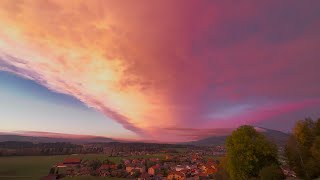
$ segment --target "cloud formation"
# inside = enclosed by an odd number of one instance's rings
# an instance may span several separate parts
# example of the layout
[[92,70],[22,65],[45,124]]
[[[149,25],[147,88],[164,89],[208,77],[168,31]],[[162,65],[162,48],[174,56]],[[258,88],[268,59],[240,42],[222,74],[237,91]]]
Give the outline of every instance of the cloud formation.
[[37,0],[31,1],[21,0],[17,1],[3,0],[0,4],[0,69],[11,72],[33,80],[54,91],[70,95],[119,122],[126,128],[151,139],[176,141],[185,139],[185,135],[168,129],[178,127],[187,131],[188,128],[225,128],[247,123],[255,123],[295,111],[301,111],[301,116],[310,111],[304,107],[320,107],[320,90],[319,79],[320,53],[318,49],[320,26],[319,2],[313,1],[306,3],[299,1],[233,2],[200,1],[162,1],[128,2],[96,0],[89,1]]

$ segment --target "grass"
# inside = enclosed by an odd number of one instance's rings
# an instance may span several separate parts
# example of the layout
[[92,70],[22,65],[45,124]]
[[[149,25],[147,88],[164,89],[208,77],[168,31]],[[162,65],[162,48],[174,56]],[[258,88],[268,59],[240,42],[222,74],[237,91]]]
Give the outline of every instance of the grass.
[[[67,157],[68,156],[19,156],[15,157],[0,157],[0,179],[40,179],[42,176],[47,175],[49,171],[51,166],[63,160],[63,159]],[[11,178],[10,177],[10,176],[16,176]]]
[[[71,156],[67,155],[58,155],[56,156],[22,156],[4,157],[0,157],[0,180],[11,180],[15,179],[20,180],[38,180],[42,177],[48,174],[51,167],[55,164],[64,160],[66,158]],[[97,159],[101,160],[108,159],[118,164],[120,163],[123,158],[153,158],[151,157],[163,159],[165,155],[159,154],[141,156],[119,157],[108,157],[103,154],[87,154],[85,155],[72,155],[72,157],[79,157],[83,159]],[[75,177],[74,179],[91,179],[89,178],[98,179],[102,179],[98,177]],[[102,178],[105,179],[107,178]]]
[[182,148],[178,147],[180,148],[175,148],[175,150],[179,153],[184,153],[188,151],[188,148]]
[[222,160],[224,156],[214,156],[206,155],[202,157],[206,160],[211,159],[222,161],[220,160]]
[[74,177],[67,177],[62,180],[103,180],[101,179],[107,180],[105,179],[112,180],[123,180],[123,178],[107,177],[109,178],[104,177],[100,177],[88,176],[78,176]]

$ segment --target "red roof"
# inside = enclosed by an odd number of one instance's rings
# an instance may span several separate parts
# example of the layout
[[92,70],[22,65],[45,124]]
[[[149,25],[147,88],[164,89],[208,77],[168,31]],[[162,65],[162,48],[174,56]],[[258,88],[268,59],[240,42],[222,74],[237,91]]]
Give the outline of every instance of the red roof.
[[110,168],[113,169],[117,167],[114,165],[106,164],[102,164],[99,169],[106,169]]
[[198,174],[199,176],[204,177],[209,176],[207,175],[209,174],[205,173],[202,172]]
[[181,172],[177,171],[171,171],[169,174],[177,175],[183,177],[185,176],[185,174]]
[[140,176],[140,178],[145,179],[150,177],[151,176],[147,173],[142,173]]
[[57,163],[56,166],[66,166],[61,162],[59,163]]
[[157,164],[157,165],[152,166],[153,169],[157,169],[161,167]]
[[81,163],[81,159],[79,158],[66,158],[63,162],[63,164],[80,164]]
[[213,162],[211,162],[211,161],[207,163],[207,165],[217,167],[217,164]]

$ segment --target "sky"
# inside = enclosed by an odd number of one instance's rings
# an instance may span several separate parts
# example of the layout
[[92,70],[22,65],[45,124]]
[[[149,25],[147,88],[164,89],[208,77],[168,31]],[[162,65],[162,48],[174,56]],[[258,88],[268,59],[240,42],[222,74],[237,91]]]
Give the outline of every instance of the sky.
[[139,1],[93,0],[89,1],[39,0],[1,0],[0,5],[0,78],[0,131],[35,131],[95,135],[118,138],[172,142],[194,140],[221,133],[244,124],[248,124],[289,132],[296,121],[307,117],[320,118],[320,85],[319,81],[320,53],[320,2],[316,0],[304,1],[297,0],[239,1],[189,0],[155,1],[143,0]]

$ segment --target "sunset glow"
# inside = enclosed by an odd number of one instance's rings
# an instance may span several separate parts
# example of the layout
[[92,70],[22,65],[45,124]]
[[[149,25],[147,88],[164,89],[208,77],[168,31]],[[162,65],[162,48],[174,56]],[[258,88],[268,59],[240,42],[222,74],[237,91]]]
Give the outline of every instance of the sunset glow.
[[[294,121],[311,115],[319,115],[320,99],[319,71],[320,17],[318,0],[302,4],[297,1],[272,1],[228,4],[227,2],[207,1],[146,1],[138,3],[134,1],[92,0],[88,1],[42,0],[24,0],[20,1],[2,0],[0,4],[0,70],[12,73],[35,82],[55,92],[71,96],[116,122],[135,135],[135,139],[150,139],[162,141],[182,141],[202,138],[242,124],[254,124],[286,131],[291,128]],[[93,125],[96,121],[88,119]],[[105,136],[113,136],[106,132]],[[118,138],[130,138],[122,136]]]

